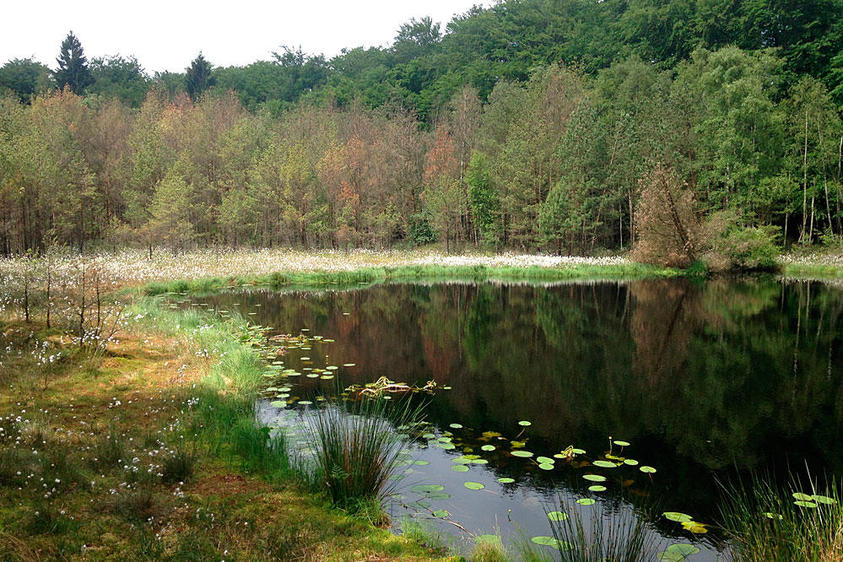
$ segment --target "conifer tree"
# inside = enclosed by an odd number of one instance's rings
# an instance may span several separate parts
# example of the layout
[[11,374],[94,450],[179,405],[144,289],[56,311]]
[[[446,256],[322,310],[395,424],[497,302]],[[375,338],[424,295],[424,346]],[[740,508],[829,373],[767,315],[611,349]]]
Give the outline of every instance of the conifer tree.
[[205,91],[215,84],[215,80],[211,73],[212,68],[210,63],[206,60],[201,52],[193,61],[190,66],[186,70],[186,89],[192,101],[197,101]]
[[59,57],[57,58],[58,68],[53,74],[58,88],[70,87],[71,91],[77,94],[83,93],[86,88],[94,82],[91,74],[80,42],[71,30],[61,44]]

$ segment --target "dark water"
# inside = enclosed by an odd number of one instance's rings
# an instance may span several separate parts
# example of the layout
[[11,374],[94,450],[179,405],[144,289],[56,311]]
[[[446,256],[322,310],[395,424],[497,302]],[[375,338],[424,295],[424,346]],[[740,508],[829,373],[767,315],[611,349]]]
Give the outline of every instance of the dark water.
[[[414,466],[398,487],[407,504],[418,498],[408,488],[417,483],[443,484],[452,497],[435,505],[472,532],[512,534],[517,525],[529,535],[550,535],[545,514],[549,501],[594,497],[608,509],[646,518],[660,535],[683,540],[702,540],[706,550],[697,559],[712,558],[717,547],[717,529],[697,538],[659,515],[663,511],[681,511],[704,523],[715,523],[721,492],[716,480],[726,481],[753,471],[767,472],[784,481],[787,467],[803,472],[807,464],[814,475],[843,475],[843,291],[817,283],[783,283],[772,279],[715,280],[700,285],[681,280],[538,286],[485,284],[383,285],[354,291],[278,293],[270,292],[227,293],[201,299],[202,305],[219,310],[237,310],[277,333],[306,333],[336,340],[330,343],[314,342],[309,350],[292,349],[284,358],[285,367],[297,369],[356,363],[355,367],[336,369],[337,379],[288,378],[296,398],[327,394],[338,385],[371,382],[381,377],[420,385],[432,379],[442,388],[428,406],[427,418],[445,432],[456,422],[465,428],[452,430],[456,450],[415,447],[415,458],[431,464]],[[584,466],[558,461],[554,470],[540,470],[534,461],[509,456],[507,441],[477,441],[484,431],[499,432],[505,438],[526,441],[525,449],[548,457],[571,445],[588,451],[580,460],[597,458],[609,450],[609,436],[632,443],[621,454],[641,463],[599,473],[608,477],[605,493],[588,492]],[[467,446],[490,462],[463,472],[451,471],[452,461]],[[465,490],[464,481],[485,483],[484,491]],[[480,453],[481,443],[497,444],[495,452]],[[637,470],[645,464],[658,469],[651,477]],[[514,478],[514,484],[498,484],[499,477]],[[264,403],[264,414],[270,418],[275,410]],[[519,420],[533,423],[524,430]]]

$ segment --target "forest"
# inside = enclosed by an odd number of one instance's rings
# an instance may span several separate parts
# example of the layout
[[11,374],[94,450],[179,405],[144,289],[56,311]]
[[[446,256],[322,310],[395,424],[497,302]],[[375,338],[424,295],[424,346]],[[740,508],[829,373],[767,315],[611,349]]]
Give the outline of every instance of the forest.
[[133,57],[85,58],[80,41],[71,33],[61,47],[56,71],[28,58],[7,61],[0,72],[0,254],[13,255],[60,245],[76,248],[127,246],[184,249],[200,246],[401,247],[439,242],[448,250],[470,246],[588,255],[626,250],[638,241],[643,261],[685,264],[719,250],[731,256],[799,244],[839,244],[843,230],[843,2],[837,0],[786,1],[510,0],[457,16],[443,28],[426,18],[404,24],[389,47],[349,49],[330,59],[284,46],[269,59],[241,67],[216,68],[200,54],[183,73],[147,73]]

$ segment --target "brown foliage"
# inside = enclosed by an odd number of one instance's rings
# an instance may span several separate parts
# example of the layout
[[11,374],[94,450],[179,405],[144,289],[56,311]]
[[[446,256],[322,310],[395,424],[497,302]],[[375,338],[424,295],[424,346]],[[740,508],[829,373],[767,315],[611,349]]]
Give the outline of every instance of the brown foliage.
[[658,164],[642,178],[640,199],[635,218],[635,227],[636,240],[633,250],[633,257],[636,261],[674,267],[685,267],[698,258],[705,246],[705,237],[696,210],[694,194],[678,177],[671,168]]

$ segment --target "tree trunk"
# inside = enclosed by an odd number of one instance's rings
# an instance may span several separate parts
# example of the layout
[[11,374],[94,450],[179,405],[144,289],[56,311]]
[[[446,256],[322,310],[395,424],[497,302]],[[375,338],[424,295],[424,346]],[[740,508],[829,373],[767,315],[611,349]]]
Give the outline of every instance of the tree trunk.
[[808,137],[808,111],[806,106],[805,113],[804,141],[803,156],[803,198],[802,229],[800,235],[800,241],[804,241],[805,232],[807,225],[807,159]]

